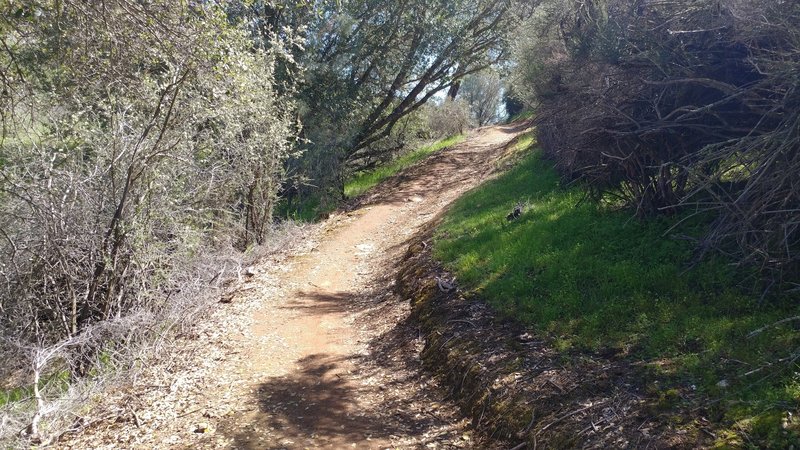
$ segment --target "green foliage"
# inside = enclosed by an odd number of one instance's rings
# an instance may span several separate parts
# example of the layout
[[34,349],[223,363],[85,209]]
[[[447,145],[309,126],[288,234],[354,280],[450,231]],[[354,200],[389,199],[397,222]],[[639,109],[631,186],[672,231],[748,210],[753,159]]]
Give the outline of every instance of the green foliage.
[[429,104],[424,107],[423,112],[427,125],[433,137],[442,138],[453,135],[462,134],[468,129],[473,127],[474,123],[471,117],[470,105],[462,98],[455,100],[447,98],[440,104]]
[[276,208],[276,216],[283,219],[288,219],[308,223],[317,221],[336,209],[339,205],[338,203],[330,200],[333,196],[327,195],[318,191],[313,191],[306,196],[291,198],[292,202],[285,198],[281,199]]
[[[457,135],[411,151],[390,162],[379,165],[374,169],[358,172],[345,181],[344,194],[346,198],[353,198],[362,194],[386,179],[419,162],[433,153],[461,142],[465,139],[465,135]],[[332,196],[316,191],[301,199],[294,198],[290,199],[285,198],[278,204],[276,214],[279,217],[305,222],[313,222],[326,215],[338,207],[339,203],[330,200]]]
[[0,235],[0,274],[6,282],[0,288],[0,330],[42,345],[76,334],[85,326],[143,308],[163,309],[162,298],[169,292],[187,293],[212,277],[199,273],[199,261],[213,254],[264,242],[272,225],[272,212],[284,175],[283,162],[294,153],[296,126],[290,81],[284,78],[278,89],[275,72],[283,43],[276,39],[268,50],[254,44],[245,24],[231,23],[222,5],[179,4],[164,0],[143,4],[131,11],[127,2],[111,1],[100,3],[36,1],[29,5],[31,12],[15,13],[13,4],[1,3],[0,31],[7,46],[0,53],[4,136],[0,143]]
[[457,135],[436,142],[405,154],[393,161],[385,165],[380,166],[376,169],[354,174],[345,184],[345,196],[349,198],[357,197],[384,180],[398,173],[402,170],[419,162],[434,153],[445,148],[455,145],[461,142],[465,139],[465,135]]
[[[299,91],[299,111],[303,122],[304,152],[302,157],[290,162],[288,170],[300,180],[287,186],[283,194],[288,203],[302,203],[313,197],[341,195],[346,173],[371,168],[376,161],[388,162],[413,144],[414,136],[398,141],[397,129],[405,126],[404,121],[421,110],[437,93],[446,91],[452,84],[505,58],[505,31],[513,25],[514,16],[506,3],[492,0],[413,0],[400,2],[366,1],[315,2],[316,13],[304,18],[306,45],[295,50],[295,57],[305,66],[304,79]],[[291,23],[298,18],[298,14],[275,14],[270,16]],[[331,198],[324,202],[336,202],[341,198]],[[328,192],[329,187],[337,188],[336,192]],[[438,137],[453,135],[451,131]]]
[[[537,151],[509,172],[464,196],[452,207],[435,235],[434,254],[452,271],[463,288],[485,300],[502,315],[521,321],[549,337],[555,347],[564,352],[589,351],[648,361],[654,376],[681,390],[695,384],[700,394],[723,399],[721,415],[729,424],[773,408],[786,412],[784,405],[797,405],[800,400],[793,372],[798,369],[794,362],[778,364],[753,375],[743,375],[748,371],[787,358],[792,350],[800,347],[800,337],[790,325],[773,327],[752,338],[745,337],[752,331],[798,313],[796,298],[777,298],[765,305],[740,282],[753,279],[752,274],[738,271],[724,259],[711,258],[689,267],[694,252],[691,243],[667,237],[673,235],[699,235],[707,228],[700,218],[689,219],[673,230],[673,220],[659,218],[642,221],[631,220],[626,211],[616,211],[588,199],[580,186],[563,188],[558,175]],[[524,202],[520,218],[509,222],[506,217],[518,202]],[[674,393],[666,393],[661,404],[671,408],[677,404]],[[730,387],[721,390],[716,384],[729,379]],[[761,433],[754,424],[753,433]]]
[[[103,381],[110,372],[142,363],[140,348],[157,337],[163,344],[186,320],[192,320],[246,256],[240,251],[265,242],[271,233],[273,208],[284,177],[284,161],[295,152],[297,126],[292,80],[287,70],[285,46],[294,43],[290,36],[273,36],[269,46],[254,41],[248,22],[231,21],[223,2],[33,0],[25,2],[0,2],[0,120],[0,280],[0,378],[29,384],[31,379],[48,380],[40,386],[21,386],[0,394],[5,406],[0,441],[30,437],[47,441],[75,423],[68,411],[86,400],[84,388]],[[31,437],[18,433],[28,425]],[[30,393],[41,387],[35,400]]]
[[503,101],[507,117],[504,118],[510,123],[515,122],[517,117],[524,113],[526,109],[525,103],[515,91],[514,84],[508,81],[504,83]]
[[466,77],[463,82],[459,94],[470,104],[472,116],[479,127],[498,122],[498,112],[502,98],[503,87],[499,74],[495,71],[490,69]]
[[[70,373],[67,369],[55,372],[39,381],[39,390],[56,394],[65,392],[69,388],[70,382]],[[32,385],[30,386],[24,386],[7,389],[0,389],[0,407],[19,402],[32,399],[34,396],[34,390]]]

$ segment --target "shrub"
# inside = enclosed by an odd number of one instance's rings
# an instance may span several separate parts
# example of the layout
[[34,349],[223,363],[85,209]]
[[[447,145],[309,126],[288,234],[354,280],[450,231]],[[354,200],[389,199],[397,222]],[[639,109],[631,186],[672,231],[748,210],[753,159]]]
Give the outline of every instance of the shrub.
[[447,98],[441,105],[429,105],[426,109],[426,119],[429,127],[434,137],[439,138],[462,134],[473,125],[470,115],[471,113],[469,104],[465,101],[460,99],[454,101]]
[[612,196],[633,207],[640,216],[673,213],[686,206],[717,217],[705,238],[699,241],[701,253],[713,247],[735,256],[738,261],[756,264],[769,270],[780,281],[788,277],[797,281],[800,204],[800,194],[790,181],[800,168],[798,129],[797,57],[790,57],[800,51],[800,6],[767,2],[701,1],[688,6],[683,2],[637,2],[629,0],[595,0],[590,2],[546,3],[533,18],[516,49],[518,68],[516,91],[528,95],[529,102],[538,104],[539,141],[567,179],[582,178],[596,196]]
[[102,349],[172,327],[154,325],[159,317],[185,316],[202,302],[207,287],[229,276],[237,251],[265,241],[272,225],[272,209],[283,174],[283,161],[292,153],[295,130],[292,102],[277,92],[273,70],[281,49],[276,41],[270,49],[255,47],[245,26],[231,23],[219,5],[159,1],[136,4],[124,1],[93,2],[40,0],[22,3],[3,3],[0,29],[7,45],[0,54],[3,89],[3,138],[0,144],[0,281],[0,349],[9,357],[4,372],[34,365],[37,377],[51,370],[67,370],[74,378],[88,374]]

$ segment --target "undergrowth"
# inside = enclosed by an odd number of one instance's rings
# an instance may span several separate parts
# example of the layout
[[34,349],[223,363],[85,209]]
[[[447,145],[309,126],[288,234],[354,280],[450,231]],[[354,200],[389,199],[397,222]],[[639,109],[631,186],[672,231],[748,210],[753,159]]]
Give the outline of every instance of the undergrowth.
[[326,201],[327,197],[321,193],[313,193],[291,204],[287,204],[286,199],[281,199],[276,207],[276,217],[284,218],[303,223],[309,223],[314,222],[320,218],[325,217],[339,206],[336,202]]
[[[628,211],[619,211],[587,199],[580,186],[561,187],[557,173],[536,151],[502,176],[463,196],[447,214],[436,234],[434,254],[455,275],[462,288],[485,300],[500,314],[535,329],[564,354],[585,353],[624,358],[643,368],[642,381],[682,393],[682,398],[701,403],[703,414],[721,422],[729,432],[718,435],[718,445],[757,445],[779,448],[798,443],[798,425],[792,415],[800,403],[800,376],[796,362],[800,340],[792,322],[772,326],[748,338],[753,331],[798,314],[796,298],[780,297],[760,299],[756,274],[738,269],[716,256],[692,266],[693,248],[689,241],[672,238],[677,235],[701,235],[705,225],[701,219],[685,220],[678,228],[670,229],[676,218],[636,221]],[[518,203],[523,212],[517,220],[506,219]],[[686,402],[669,405],[673,409],[687,409]]]

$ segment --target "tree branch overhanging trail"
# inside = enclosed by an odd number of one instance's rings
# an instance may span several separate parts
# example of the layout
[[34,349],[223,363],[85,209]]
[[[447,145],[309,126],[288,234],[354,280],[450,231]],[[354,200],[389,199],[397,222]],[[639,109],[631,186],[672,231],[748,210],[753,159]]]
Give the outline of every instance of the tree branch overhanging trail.
[[[507,27],[511,23],[507,2],[496,0],[479,5],[478,13],[452,35],[449,42],[424,69],[416,79],[408,77],[408,71],[400,71],[392,86],[385,93],[385,100],[377,106],[361,126],[361,130],[350,153],[352,154],[387,136],[398,121],[416,110],[439,92],[448,89],[468,75],[485,69],[501,61],[505,56],[505,50],[502,45]],[[398,90],[400,84],[406,85],[408,91],[404,94]],[[399,102],[391,111],[389,105]]]
[[[436,95],[461,81],[464,77],[501,62],[507,57],[506,36],[518,16],[512,13],[512,0],[449,1],[441,0],[432,1],[414,0],[395,2],[372,0],[364,2],[344,1],[336,5],[328,5],[311,24],[307,32],[309,44],[301,56],[314,69],[309,75],[308,90],[304,96],[309,112],[305,118],[307,138],[319,145],[334,145],[324,139],[339,124],[344,125],[340,159],[344,161],[389,136],[397,123],[417,110]],[[322,92],[317,84],[323,80],[328,84]]]

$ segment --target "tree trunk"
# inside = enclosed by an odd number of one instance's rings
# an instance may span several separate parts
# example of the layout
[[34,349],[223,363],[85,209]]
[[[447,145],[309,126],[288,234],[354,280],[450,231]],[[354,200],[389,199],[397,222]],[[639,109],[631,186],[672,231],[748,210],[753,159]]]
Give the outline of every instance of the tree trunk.
[[456,81],[450,86],[450,87],[447,94],[447,98],[452,101],[455,101],[461,86],[461,81],[460,79]]

